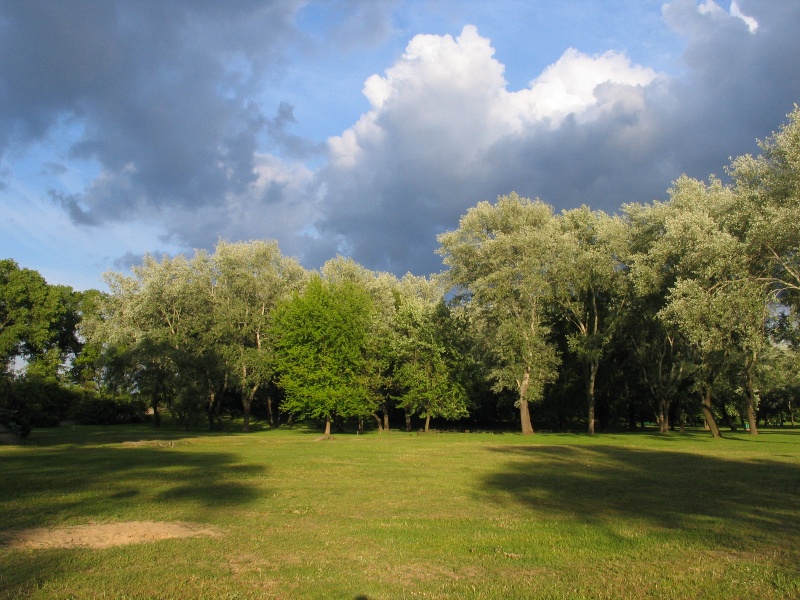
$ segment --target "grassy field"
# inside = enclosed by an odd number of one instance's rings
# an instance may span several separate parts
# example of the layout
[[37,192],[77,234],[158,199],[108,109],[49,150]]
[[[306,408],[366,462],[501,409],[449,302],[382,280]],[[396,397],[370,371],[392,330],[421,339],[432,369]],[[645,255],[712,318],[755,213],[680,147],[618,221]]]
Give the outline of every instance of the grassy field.
[[[755,440],[743,432],[715,441],[703,431],[674,434],[534,435],[473,433],[337,435],[332,441],[317,441],[320,433],[302,428],[246,434],[189,434],[143,427],[37,429],[22,445],[0,447],[0,598],[760,598],[800,598],[800,430],[766,431]],[[6,543],[20,530],[134,521],[183,521],[215,526],[223,535],[164,540],[105,548],[16,549]]]

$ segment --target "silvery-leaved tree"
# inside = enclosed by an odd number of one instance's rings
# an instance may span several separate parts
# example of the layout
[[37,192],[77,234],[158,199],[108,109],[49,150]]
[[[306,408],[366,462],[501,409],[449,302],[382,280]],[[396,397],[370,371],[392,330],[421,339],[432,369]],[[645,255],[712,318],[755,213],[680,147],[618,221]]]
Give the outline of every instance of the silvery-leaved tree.
[[[273,321],[275,307],[299,289],[306,278],[306,273],[296,260],[282,256],[276,241],[253,241],[245,243],[230,243],[220,241],[210,257],[213,272],[211,294],[214,318],[214,328],[220,351],[225,360],[229,380],[240,392],[243,411],[243,431],[248,431],[252,404],[259,389],[273,381],[276,374]],[[267,407],[271,426],[275,426],[271,399],[267,397]]]
[[556,266],[551,270],[551,279],[554,292],[554,301],[560,315],[570,324],[572,332],[567,339],[569,349],[578,359],[583,367],[585,397],[588,416],[588,434],[595,434],[595,388],[600,365],[624,319],[629,300],[629,281],[620,259],[625,249],[626,227],[622,220],[582,206],[562,213],[557,220],[560,227],[559,235],[555,239],[558,245]]
[[470,209],[460,221],[459,229],[439,235],[440,251],[448,268],[447,279],[454,287],[469,315],[477,336],[481,338],[495,359],[492,371],[496,389],[510,389],[516,392],[522,433],[533,434],[529,404],[542,398],[545,386],[556,378],[559,359],[555,347],[548,339],[549,329],[545,317],[546,303],[553,298],[552,277],[558,257],[557,239],[560,232],[551,207],[539,200],[528,200],[513,194],[499,198],[495,205],[484,201]]

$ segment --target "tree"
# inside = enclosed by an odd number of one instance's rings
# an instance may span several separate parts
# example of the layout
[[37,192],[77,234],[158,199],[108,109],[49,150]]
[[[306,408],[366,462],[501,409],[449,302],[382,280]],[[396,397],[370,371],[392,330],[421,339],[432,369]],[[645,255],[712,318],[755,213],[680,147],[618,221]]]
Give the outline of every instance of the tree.
[[549,329],[545,319],[545,305],[552,297],[552,272],[556,265],[557,248],[554,242],[560,232],[551,207],[538,200],[531,201],[512,194],[498,198],[496,205],[482,202],[470,209],[460,221],[458,230],[439,235],[440,253],[450,268],[446,276],[451,284],[455,286],[461,302],[467,307],[474,327],[495,358],[492,374],[496,389],[512,389],[516,391],[522,434],[533,434],[528,402],[541,400],[546,384],[554,380],[559,359],[554,347],[548,339]]
[[0,260],[0,423],[11,427],[21,435],[27,435],[31,425],[52,425],[62,419],[74,398],[64,387],[63,374],[70,361],[74,360],[80,349],[77,330],[80,319],[79,305],[80,295],[67,286],[49,285],[39,273],[30,269],[20,268],[14,260]]
[[[325,263],[321,269],[323,279],[334,284],[348,282],[366,291],[372,302],[371,318],[366,343],[364,375],[364,383],[375,408],[373,415],[380,432],[390,430],[389,412],[389,402],[392,389],[392,354],[399,333],[396,327],[396,318],[399,294],[399,282],[393,274],[368,270],[351,259],[339,256]],[[359,419],[359,428],[363,428],[363,419]]]
[[771,284],[781,300],[796,310],[800,305],[800,230],[797,217],[800,212],[800,108],[796,105],[788,117],[788,122],[764,141],[759,142],[762,152],[759,156],[744,155],[734,160],[728,170],[734,181],[733,189],[736,195],[736,210],[731,212],[726,224],[729,230],[739,238],[745,247],[750,275]]
[[[213,276],[210,292],[214,315],[215,338],[220,340],[221,351],[225,358],[230,379],[240,391],[243,410],[243,431],[248,431],[252,404],[259,389],[273,381],[275,374],[274,339],[272,329],[274,308],[301,285],[306,276],[304,269],[293,259],[282,256],[276,242],[256,241],[235,244],[220,241],[210,259]],[[272,402],[270,397],[267,402],[270,426],[274,426]]]
[[628,282],[619,257],[624,248],[624,222],[583,206],[563,213],[558,221],[561,227],[561,235],[557,238],[559,243],[557,267],[552,270],[552,283],[556,292],[555,297],[564,318],[573,326],[573,333],[568,336],[568,347],[578,358],[583,366],[589,435],[595,433],[595,388],[600,364],[616,330],[622,322],[628,294]]
[[75,355],[79,348],[76,331],[79,320],[78,305],[79,295],[67,286],[50,286],[37,271],[20,267],[11,259],[0,260],[0,359],[2,372],[7,373],[12,369],[16,360],[21,359],[44,375],[55,376],[68,355]]
[[655,202],[651,205],[630,204],[623,206],[624,218],[628,225],[628,244],[624,261],[627,265],[632,297],[627,311],[625,326],[626,338],[633,348],[633,354],[643,382],[655,402],[655,412],[661,433],[668,433],[670,426],[670,410],[673,403],[681,400],[683,389],[688,382],[690,371],[687,343],[679,328],[661,317],[660,312],[665,306],[670,287],[676,282],[676,268],[668,258],[661,256],[659,260],[653,260],[649,253],[654,252],[653,245],[659,243],[665,231],[665,222],[670,208],[668,203]]
[[648,209],[657,214],[661,232],[645,251],[639,254],[634,266],[638,285],[644,289],[667,289],[666,301],[659,314],[667,326],[675,326],[687,340],[692,362],[695,389],[700,393],[702,410],[713,435],[720,436],[713,412],[712,397],[720,377],[729,369],[732,361],[737,361],[748,391],[746,409],[752,433],[757,434],[754,417],[756,400],[753,379],[759,355],[766,342],[765,325],[770,296],[764,282],[753,275],[748,263],[752,257],[747,251],[747,243],[731,226],[738,209],[738,195],[713,177],[708,184],[684,176],[678,179],[671,190],[669,204],[655,204]]
[[457,374],[458,364],[463,358],[458,355],[458,347],[448,332],[452,327],[452,317],[435,282],[428,279],[406,275],[400,285],[399,306],[397,311],[395,345],[393,353],[395,361],[393,378],[399,391],[396,397],[399,407],[404,409],[407,414],[418,414],[425,418],[425,432],[429,431],[431,417],[454,419],[468,415],[466,392]]
[[280,384],[286,393],[285,410],[303,417],[325,420],[325,435],[330,436],[332,420],[339,418],[364,417],[374,413],[374,405],[364,379],[366,363],[365,350],[373,307],[368,293],[350,281],[328,282],[317,276],[312,276],[304,290],[278,306],[275,317],[276,353]]
[[111,272],[105,275],[110,291],[102,309],[103,319],[93,330],[94,340],[104,344],[104,360],[112,378],[120,385],[149,399],[156,425],[160,424],[159,407],[165,405],[183,426],[188,427],[190,420],[203,408],[208,392],[206,364],[215,360],[208,342],[212,322],[207,293],[209,286],[208,273],[198,266],[202,261],[202,255],[193,262],[181,255],[171,258],[164,256],[160,262],[147,254],[141,266],[133,267],[134,277]]

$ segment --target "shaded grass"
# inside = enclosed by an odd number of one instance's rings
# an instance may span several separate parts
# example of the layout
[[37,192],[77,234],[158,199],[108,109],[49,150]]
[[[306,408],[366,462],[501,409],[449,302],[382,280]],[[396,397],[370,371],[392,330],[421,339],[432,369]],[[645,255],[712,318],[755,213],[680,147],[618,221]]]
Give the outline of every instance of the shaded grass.
[[755,439],[743,434],[712,441],[702,432],[669,435],[625,434],[595,436],[543,433],[527,439],[515,434],[341,435],[322,443],[302,429],[249,434],[196,436],[141,428],[80,428],[37,432],[21,447],[0,447],[0,479],[2,486],[0,536],[16,528],[134,520],[186,520],[212,524],[228,532],[222,538],[170,540],[98,550],[13,550],[0,546],[0,597],[271,598],[783,598],[800,597],[800,434],[767,432]]

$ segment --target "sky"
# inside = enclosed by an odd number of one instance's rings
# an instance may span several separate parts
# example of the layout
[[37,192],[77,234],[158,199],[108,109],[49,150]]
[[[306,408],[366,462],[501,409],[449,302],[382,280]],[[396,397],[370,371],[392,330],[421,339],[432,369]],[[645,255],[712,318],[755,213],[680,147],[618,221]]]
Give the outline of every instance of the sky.
[[218,241],[278,240],[282,251],[311,269],[340,254],[374,270],[425,275],[443,270],[436,235],[455,228],[470,206],[514,192],[546,201],[558,211],[583,205],[613,213],[624,203],[667,199],[670,184],[682,174],[704,179],[722,175],[731,157],[759,151],[756,142],[779,128],[800,98],[800,0],[491,0],[70,0],[0,0],[0,256],[40,272],[50,283],[105,290],[104,271],[128,272],[147,253],[158,256],[212,249]]

